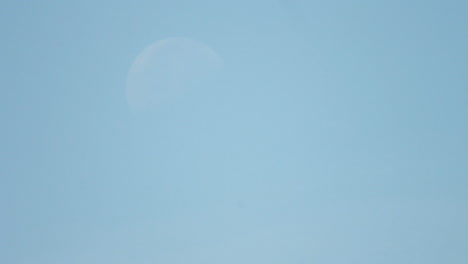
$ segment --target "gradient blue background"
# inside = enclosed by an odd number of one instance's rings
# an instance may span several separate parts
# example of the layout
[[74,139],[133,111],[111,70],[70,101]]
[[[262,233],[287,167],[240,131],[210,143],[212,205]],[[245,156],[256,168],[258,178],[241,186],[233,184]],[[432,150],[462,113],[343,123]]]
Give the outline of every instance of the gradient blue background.
[[[204,1],[6,1],[0,7],[1,57],[0,68],[0,263],[22,264],[83,263],[331,263],[468,264],[468,15],[468,2],[460,0],[398,1]],[[129,110],[125,96],[125,80],[132,61],[147,45],[167,37],[189,37],[208,44],[224,59],[224,68],[216,78],[151,114],[137,114]]]

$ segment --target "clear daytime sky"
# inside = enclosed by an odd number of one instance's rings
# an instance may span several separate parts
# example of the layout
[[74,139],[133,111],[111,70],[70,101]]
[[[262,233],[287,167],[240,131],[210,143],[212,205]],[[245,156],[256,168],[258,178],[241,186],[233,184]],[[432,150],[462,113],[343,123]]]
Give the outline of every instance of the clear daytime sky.
[[[458,0],[351,0],[347,1],[283,0],[191,0],[116,1],[2,0],[0,10],[0,263],[11,264],[187,264],[350,264],[468,264],[468,1]],[[222,67],[207,78],[191,83],[183,92],[148,111],[133,111],[126,94],[127,80],[132,64],[145,48],[167,38],[186,38],[202,43],[222,60]]]

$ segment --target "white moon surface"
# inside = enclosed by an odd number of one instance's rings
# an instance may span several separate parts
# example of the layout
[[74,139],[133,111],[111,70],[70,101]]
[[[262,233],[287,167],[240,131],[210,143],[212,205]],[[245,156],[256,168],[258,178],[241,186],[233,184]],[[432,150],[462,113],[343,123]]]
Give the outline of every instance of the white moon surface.
[[144,49],[135,59],[130,69],[127,77],[126,92],[126,96],[129,106],[135,110],[149,110],[153,109],[159,105],[172,101],[175,97],[179,96],[192,87],[215,74],[222,64],[222,59],[212,48],[201,42],[188,38],[167,38],[153,43]]

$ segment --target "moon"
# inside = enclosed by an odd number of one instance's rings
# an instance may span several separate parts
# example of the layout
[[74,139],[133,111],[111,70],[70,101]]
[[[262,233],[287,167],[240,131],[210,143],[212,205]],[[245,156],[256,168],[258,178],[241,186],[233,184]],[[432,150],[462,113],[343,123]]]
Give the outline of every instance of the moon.
[[126,96],[129,107],[135,110],[151,110],[162,104],[170,102],[191,88],[211,77],[222,67],[222,59],[214,50],[202,42],[187,38],[174,37],[157,41],[146,47],[135,59],[132,64],[128,73],[126,87]]

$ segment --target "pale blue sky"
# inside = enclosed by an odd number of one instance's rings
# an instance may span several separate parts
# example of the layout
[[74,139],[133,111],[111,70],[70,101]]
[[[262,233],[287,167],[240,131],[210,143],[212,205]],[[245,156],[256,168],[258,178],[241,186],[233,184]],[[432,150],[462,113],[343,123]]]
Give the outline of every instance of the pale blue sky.
[[[6,0],[0,10],[1,53],[0,156],[0,263],[23,264],[159,263],[163,264],[196,263],[301,263],[385,263],[468,264],[468,30],[468,2],[452,0],[406,1],[319,1],[294,0],[186,1],[20,1]],[[136,113],[129,108],[125,95],[126,76],[134,59],[149,44],[170,37],[189,37],[210,46],[223,59],[224,67],[214,78],[196,85],[191,91],[149,113]]]

